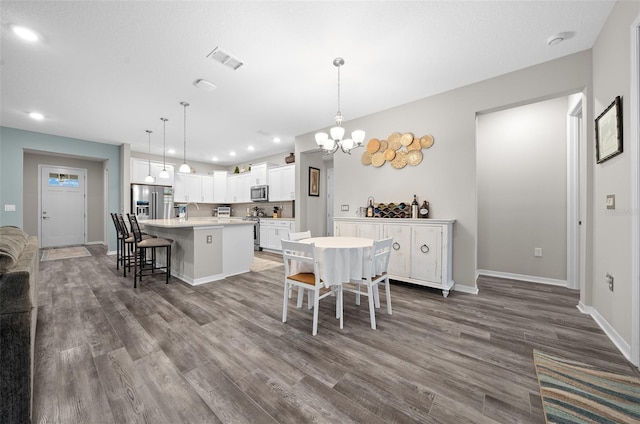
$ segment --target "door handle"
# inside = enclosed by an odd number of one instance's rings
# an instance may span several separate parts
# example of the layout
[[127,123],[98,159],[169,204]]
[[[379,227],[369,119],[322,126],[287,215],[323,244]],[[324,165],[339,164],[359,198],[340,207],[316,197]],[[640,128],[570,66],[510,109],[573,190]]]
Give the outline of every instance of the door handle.
[[399,250],[400,248],[400,247],[399,243],[395,242],[394,242],[392,246],[394,250]]
[[49,219],[52,218],[47,216],[42,216],[42,219],[46,219],[44,220]]

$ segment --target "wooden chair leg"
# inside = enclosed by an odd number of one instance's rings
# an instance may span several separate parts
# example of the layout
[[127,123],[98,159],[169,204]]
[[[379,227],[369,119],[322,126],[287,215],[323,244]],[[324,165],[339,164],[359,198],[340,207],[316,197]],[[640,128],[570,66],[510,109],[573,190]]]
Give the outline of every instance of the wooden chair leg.
[[283,305],[282,318],[282,322],[286,322],[287,320],[287,313],[288,299],[288,295],[290,291],[290,285],[286,282],[285,281],[284,288],[284,296]]
[[313,323],[312,334],[313,336],[317,335],[318,317],[319,303],[319,293],[317,290],[314,294],[314,304],[313,319]]
[[368,296],[369,310],[370,314],[371,328],[376,330],[375,314],[374,301],[373,290],[371,286],[372,285],[367,285]]

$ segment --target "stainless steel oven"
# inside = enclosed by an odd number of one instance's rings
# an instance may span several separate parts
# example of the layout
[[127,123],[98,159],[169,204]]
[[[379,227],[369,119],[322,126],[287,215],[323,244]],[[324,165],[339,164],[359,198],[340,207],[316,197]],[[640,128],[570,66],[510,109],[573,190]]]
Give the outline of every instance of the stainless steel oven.
[[249,221],[253,221],[254,225],[253,224],[254,236],[253,242],[254,246],[254,251],[259,251],[261,250],[260,245],[260,222],[259,217],[249,216],[245,216],[242,220]]

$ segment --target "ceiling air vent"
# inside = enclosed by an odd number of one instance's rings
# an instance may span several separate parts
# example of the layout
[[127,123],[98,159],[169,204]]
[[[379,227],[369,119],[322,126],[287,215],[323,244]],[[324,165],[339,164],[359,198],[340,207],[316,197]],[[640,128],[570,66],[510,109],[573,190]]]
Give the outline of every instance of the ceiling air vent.
[[206,56],[214,60],[219,62],[228,67],[234,70],[236,70],[242,66],[243,62],[217,46],[213,51]]

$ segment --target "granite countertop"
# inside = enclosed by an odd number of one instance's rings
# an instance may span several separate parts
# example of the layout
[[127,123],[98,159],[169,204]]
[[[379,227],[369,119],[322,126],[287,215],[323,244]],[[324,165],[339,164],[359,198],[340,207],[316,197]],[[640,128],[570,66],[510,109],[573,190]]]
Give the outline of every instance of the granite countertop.
[[182,218],[162,219],[141,220],[140,224],[154,227],[169,228],[187,228],[211,226],[242,225],[253,225],[253,221],[244,221],[240,218],[225,218],[203,217],[193,217],[186,220]]

